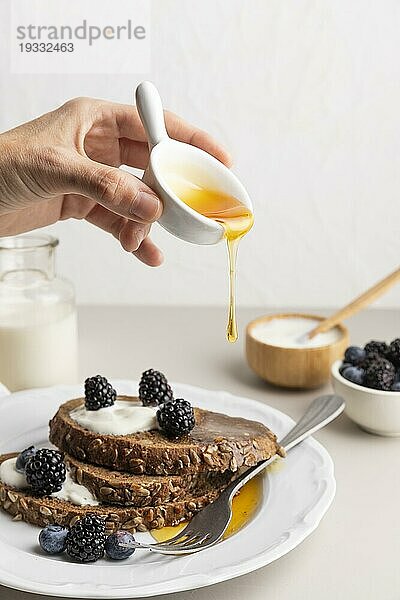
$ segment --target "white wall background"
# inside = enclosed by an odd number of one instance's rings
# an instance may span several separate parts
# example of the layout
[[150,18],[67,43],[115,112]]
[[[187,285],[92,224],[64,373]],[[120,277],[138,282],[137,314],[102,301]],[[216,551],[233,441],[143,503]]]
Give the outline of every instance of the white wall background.
[[[400,240],[400,3],[396,0],[208,0],[152,0],[152,71],[145,75],[158,85],[166,106],[209,131],[231,149],[235,159],[234,168],[253,198],[256,215],[255,228],[242,244],[239,259],[239,299],[242,304],[273,306],[337,306],[399,265]],[[122,251],[115,240],[81,221],[54,225],[53,232],[61,237],[58,265],[60,273],[74,280],[80,303],[181,304],[224,304],[227,292],[225,251],[222,247],[194,247],[173,238],[156,226],[153,236],[166,252],[166,264],[157,270],[147,268]],[[10,75],[7,56],[7,36],[0,35],[0,131],[45,112],[75,95],[89,95],[129,103],[140,77],[104,76]],[[400,288],[387,295],[379,305],[397,306],[400,300]],[[4,11],[6,0],[0,0],[0,11]]]

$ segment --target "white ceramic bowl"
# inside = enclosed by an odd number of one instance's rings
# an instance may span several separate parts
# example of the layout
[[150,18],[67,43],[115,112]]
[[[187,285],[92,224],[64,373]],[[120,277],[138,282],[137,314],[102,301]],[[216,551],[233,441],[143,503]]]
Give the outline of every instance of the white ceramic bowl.
[[382,436],[396,437],[400,437],[400,392],[382,391],[369,388],[353,383],[345,379],[339,372],[342,361],[338,360],[332,366],[331,370],[334,389],[336,393],[344,398],[346,404],[345,409],[346,414],[358,425],[367,432]]
[[186,241],[197,244],[216,244],[224,238],[224,231],[221,224],[200,214],[182,201],[174,191],[171,184],[174,175],[185,174],[183,179],[200,188],[209,189],[233,196],[252,211],[252,205],[249,197],[245,189],[236,176],[224,165],[212,156],[196,147],[167,138],[157,144],[151,151],[149,164],[143,179],[159,196],[163,202],[163,212],[158,222],[168,231],[177,237]]
[[253,212],[252,203],[244,187],[235,175],[225,165],[209,154],[194,146],[171,139],[168,135],[165,126],[161,99],[156,88],[150,81],[140,83],[136,91],[137,108],[148,139],[150,154],[149,163],[142,180],[156,192],[163,202],[163,212],[159,222],[165,229],[180,239],[196,244],[216,244],[224,238],[224,230],[221,224],[198,213],[182,201],[174,191],[171,182],[176,179],[185,180],[200,188],[209,189],[233,196]]

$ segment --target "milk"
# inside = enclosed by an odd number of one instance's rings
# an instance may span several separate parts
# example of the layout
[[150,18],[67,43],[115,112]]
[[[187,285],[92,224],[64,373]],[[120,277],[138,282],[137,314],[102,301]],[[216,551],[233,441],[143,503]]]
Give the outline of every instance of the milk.
[[341,333],[338,328],[334,328],[324,333],[319,334],[309,340],[305,335],[321,322],[317,320],[298,317],[288,317],[286,318],[277,318],[262,322],[252,329],[252,333],[253,337],[262,342],[275,346],[287,348],[308,348],[325,346],[336,342],[341,338]]
[[78,349],[77,322],[76,310],[70,303],[43,306],[39,309],[29,304],[25,307],[19,305],[18,310],[12,311],[0,307],[0,381],[12,391],[34,387],[43,387],[63,383],[77,383],[77,353]]

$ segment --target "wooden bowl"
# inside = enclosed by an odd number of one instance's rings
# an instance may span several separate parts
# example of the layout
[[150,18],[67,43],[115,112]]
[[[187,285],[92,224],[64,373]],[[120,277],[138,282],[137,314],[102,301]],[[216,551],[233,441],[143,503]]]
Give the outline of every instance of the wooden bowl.
[[275,385],[288,388],[309,389],[316,388],[328,382],[330,378],[331,366],[335,361],[343,357],[345,350],[349,344],[349,334],[347,328],[340,324],[337,327],[342,334],[339,340],[326,346],[302,348],[290,348],[272,345],[259,340],[253,335],[253,331],[259,324],[273,319],[300,318],[319,320],[324,320],[321,316],[297,313],[285,313],[264,316],[254,320],[248,324],[246,331],[246,356],[249,365],[255,373],[265,380]]

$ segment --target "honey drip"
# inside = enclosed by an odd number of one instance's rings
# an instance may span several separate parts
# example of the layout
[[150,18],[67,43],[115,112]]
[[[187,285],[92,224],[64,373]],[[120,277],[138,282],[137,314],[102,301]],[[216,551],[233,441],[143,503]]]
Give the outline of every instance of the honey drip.
[[250,210],[236,198],[218,191],[199,187],[183,179],[171,181],[171,186],[180,199],[197,212],[208,218],[215,220],[223,226],[227,243],[229,264],[229,306],[228,321],[226,333],[229,342],[234,342],[238,339],[235,302],[236,259],[239,241],[252,228],[254,217]]
[[[234,498],[232,504],[232,517],[228,527],[222,539],[226,539],[240,530],[253,518],[262,500],[263,488],[262,476],[250,480],[240,491]],[[166,527],[159,529],[151,530],[150,532],[153,538],[160,542],[166,541],[174,536],[186,526],[185,522],[173,527]]]

